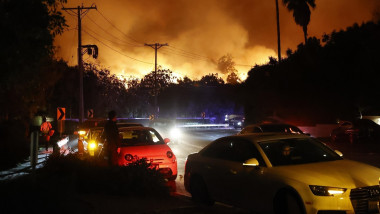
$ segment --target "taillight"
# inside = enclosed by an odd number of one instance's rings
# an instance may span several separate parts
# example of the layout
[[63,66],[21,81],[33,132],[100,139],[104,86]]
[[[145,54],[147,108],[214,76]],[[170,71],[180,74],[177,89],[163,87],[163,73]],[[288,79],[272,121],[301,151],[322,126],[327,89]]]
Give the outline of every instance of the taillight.
[[131,154],[127,154],[126,153],[125,158],[127,161],[132,161],[133,160],[133,156]]
[[172,151],[167,151],[166,155],[167,155],[168,158],[172,158],[174,155]]

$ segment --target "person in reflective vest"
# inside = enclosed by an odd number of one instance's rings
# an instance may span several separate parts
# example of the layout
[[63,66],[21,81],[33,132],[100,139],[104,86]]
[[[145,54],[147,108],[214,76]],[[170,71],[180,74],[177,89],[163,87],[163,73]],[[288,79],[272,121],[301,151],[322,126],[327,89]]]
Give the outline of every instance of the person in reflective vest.
[[47,152],[48,150],[48,149],[50,138],[51,134],[50,136],[52,129],[53,131],[52,126],[50,122],[47,122],[46,117],[43,117],[43,123],[41,125],[40,130],[42,134],[42,142],[45,143],[46,149]]

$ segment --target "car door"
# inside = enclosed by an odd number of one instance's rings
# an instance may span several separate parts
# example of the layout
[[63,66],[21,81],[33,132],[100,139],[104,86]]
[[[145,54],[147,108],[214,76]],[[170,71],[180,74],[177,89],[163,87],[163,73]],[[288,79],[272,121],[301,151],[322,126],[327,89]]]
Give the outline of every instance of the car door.
[[[264,176],[265,163],[261,156],[259,152],[253,143],[246,139],[240,138],[231,138],[229,144],[231,151],[231,155],[228,157],[230,162],[228,165],[228,168],[225,174],[225,181],[226,179],[225,188],[229,193],[228,197],[228,201],[233,204],[243,207],[250,208],[254,202],[260,201],[262,185],[263,184]],[[255,157],[258,161],[260,166],[244,166],[243,163],[247,160]]]
[[221,201],[226,202],[230,194],[226,188],[226,184],[228,181],[226,176],[230,173],[229,171],[231,163],[229,156],[231,151],[229,148],[229,138],[223,138],[215,141],[210,144],[201,154],[202,158],[201,164],[197,167],[201,169],[202,176],[207,186],[210,196],[217,201]]

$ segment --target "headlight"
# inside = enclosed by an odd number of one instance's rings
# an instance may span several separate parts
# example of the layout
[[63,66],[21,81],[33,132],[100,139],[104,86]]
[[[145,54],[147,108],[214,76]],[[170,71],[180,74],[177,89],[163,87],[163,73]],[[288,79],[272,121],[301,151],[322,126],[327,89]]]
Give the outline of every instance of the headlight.
[[94,141],[91,141],[88,146],[89,146],[89,149],[92,150],[96,149],[97,145]]
[[81,136],[83,136],[87,133],[85,132],[87,131],[81,130],[77,133]]
[[180,129],[176,128],[172,128],[170,132],[170,135],[172,139],[176,139],[180,138],[182,134]]
[[309,185],[310,188],[314,195],[321,196],[329,196],[340,195],[344,193],[347,189],[345,188],[332,187],[322,186]]

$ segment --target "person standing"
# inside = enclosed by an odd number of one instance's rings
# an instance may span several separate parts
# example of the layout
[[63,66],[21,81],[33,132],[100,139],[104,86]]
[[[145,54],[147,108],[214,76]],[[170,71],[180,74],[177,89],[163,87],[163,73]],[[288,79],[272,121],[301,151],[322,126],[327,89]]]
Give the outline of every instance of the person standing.
[[116,112],[111,110],[108,114],[108,120],[105,125],[104,128],[104,137],[106,141],[105,146],[106,152],[108,159],[108,166],[117,165],[117,158],[118,156],[117,149],[119,145],[120,138],[119,137],[119,132],[116,123]]
[[52,130],[52,126],[51,123],[46,120],[46,117],[43,117],[43,122],[40,127],[40,130],[42,134],[42,142],[45,143],[46,149],[47,152],[48,150],[50,138],[50,131]]

